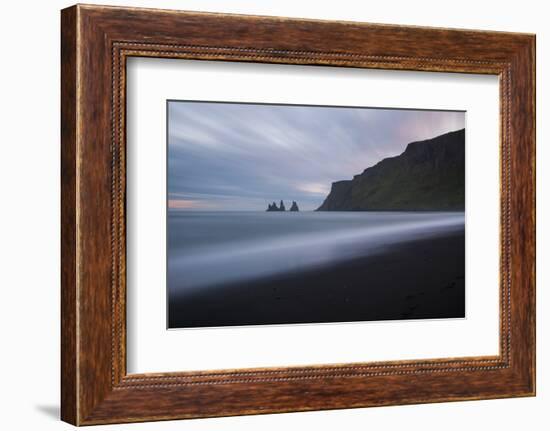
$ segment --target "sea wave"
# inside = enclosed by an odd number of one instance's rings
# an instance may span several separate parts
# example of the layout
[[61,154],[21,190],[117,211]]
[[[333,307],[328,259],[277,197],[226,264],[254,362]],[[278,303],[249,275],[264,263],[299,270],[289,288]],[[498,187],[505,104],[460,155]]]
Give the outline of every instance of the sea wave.
[[[244,219],[236,214],[217,214],[208,218],[198,217],[169,222],[169,234],[175,229],[185,229],[187,233],[182,240],[169,242],[168,265],[168,279],[171,296],[230,283],[244,283],[264,277],[270,277],[290,272],[307,270],[374,254],[405,242],[447,234],[453,231],[464,229],[464,213],[374,213],[313,213],[289,214],[278,214],[276,218],[264,213],[247,214]],[[230,240],[210,235],[219,223],[229,230],[233,222],[247,233],[233,236],[228,233]],[[203,238],[205,236],[211,240],[193,242],[191,238]],[[302,228],[295,228],[301,224]]]

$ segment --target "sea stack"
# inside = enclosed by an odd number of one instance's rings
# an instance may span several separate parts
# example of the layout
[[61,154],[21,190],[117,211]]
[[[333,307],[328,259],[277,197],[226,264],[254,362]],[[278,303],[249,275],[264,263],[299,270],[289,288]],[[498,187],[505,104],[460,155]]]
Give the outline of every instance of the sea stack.
[[267,212],[272,212],[270,211],[279,212],[284,211],[286,210],[284,204],[282,200],[281,199],[279,207],[274,201],[272,204],[268,204]]
[[[276,202],[269,204],[266,210],[268,212],[282,212],[286,211],[286,208],[283,201],[281,199],[279,206],[277,206]],[[297,205],[296,201],[293,201],[290,209],[288,210],[295,212],[299,211],[298,205]]]
[[275,211],[279,211],[279,208],[275,202],[271,203],[273,204],[268,204],[268,207],[266,211],[269,212]]

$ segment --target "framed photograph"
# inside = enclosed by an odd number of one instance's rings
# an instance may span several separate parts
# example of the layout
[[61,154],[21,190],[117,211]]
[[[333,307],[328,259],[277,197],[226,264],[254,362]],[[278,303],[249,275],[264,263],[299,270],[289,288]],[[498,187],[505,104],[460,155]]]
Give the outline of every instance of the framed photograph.
[[83,425],[529,396],[535,395],[535,35],[524,34],[81,5],[62,10],[62,287],[62,420]]

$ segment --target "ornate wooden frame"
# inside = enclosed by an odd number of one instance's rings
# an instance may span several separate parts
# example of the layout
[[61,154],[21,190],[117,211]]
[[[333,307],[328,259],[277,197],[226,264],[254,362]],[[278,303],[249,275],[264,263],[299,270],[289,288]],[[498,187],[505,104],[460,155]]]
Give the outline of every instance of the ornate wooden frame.
[[[62,378],[61,419],[76,425],[375,406],[535,395],[535,35],[413,27],[157,10],[77,5],[62,11],[61,45],[62,49],[62,326]],[[500,76],[501,135],[501,236],[500,355],[493,357],[444,358],[432,360],[345,364],[322,366],[127,375],[125,363],[125,95],[126,58],[136,56],[389,69],[493,74]]]

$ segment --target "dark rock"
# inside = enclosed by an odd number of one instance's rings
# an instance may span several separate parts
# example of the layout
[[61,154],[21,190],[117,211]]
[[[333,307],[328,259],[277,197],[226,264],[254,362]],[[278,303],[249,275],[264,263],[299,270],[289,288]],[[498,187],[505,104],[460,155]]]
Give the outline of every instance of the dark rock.
[[[269,212],[274,211],[282,212],[286,211],[286,209],[283,201],[281,199],[279,207],[274,201],[272,204],[268,204],[267,210],[265,210]],[[298,205],[294,200],[289,211],[299,211]]]
[[461,129],[427,140],[410,143],[401,155],[384,159],[375,165],[366,169],[351,180],[338,181],[333,183],[329,194],[317,211],[357,211],[380,210],[464,210],[465,202],[465,130]]
[[272,204],[268,204],[268,207],[266,211],[270,212],[271,211],[279,211],[279,208],[278,208],[276,203],[274,201]]

